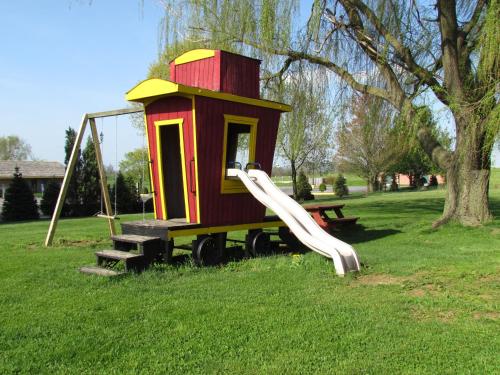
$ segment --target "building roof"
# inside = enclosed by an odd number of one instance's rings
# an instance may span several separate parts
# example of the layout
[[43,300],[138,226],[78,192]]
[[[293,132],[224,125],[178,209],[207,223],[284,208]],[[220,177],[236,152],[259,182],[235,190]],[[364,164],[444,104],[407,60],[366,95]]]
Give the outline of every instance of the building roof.
[[206,89],[184,85],[166,80],[158,79],[148,79],[143,81],[127,92],[125,100],[145,103],[149,100],[167,96],[186,96],[190,97],[195,95],[230,101],[245,104],[274,109],[284,112],[288,112],[292,110],[291,106],[282,103],[266,100],[252,98],[240,96],[223,92],[214,91]]
[[19,167],[19,171],[24,178],[51,178],[56,177],[60,178],[64,177],[65,171],[65,166],[58,162],[36,161],[18,161],[14,160],[12,161],[8,160],[6,161],[0,160],[0,178],[12,178],[13,174],[15,171],[16,166]]

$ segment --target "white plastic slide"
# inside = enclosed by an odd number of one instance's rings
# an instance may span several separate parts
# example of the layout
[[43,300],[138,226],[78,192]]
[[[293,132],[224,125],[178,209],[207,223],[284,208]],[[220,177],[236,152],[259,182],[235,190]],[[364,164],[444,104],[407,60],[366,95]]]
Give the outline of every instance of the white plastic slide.
[[249,170],[248,174],[240,169],[227,169],[227,177],[238,177],[243,183],[252,195],[261,203],[275,212],[287,225],[294,234],[301,242],[312,250],[322,255],[332,259],[337,274],[342,276],[349,271],[360,271],[360,266],[359,261],[356,253],[352,246],[332,236],[323,230],[303,207],[278,188],[264,171],[256,169]]

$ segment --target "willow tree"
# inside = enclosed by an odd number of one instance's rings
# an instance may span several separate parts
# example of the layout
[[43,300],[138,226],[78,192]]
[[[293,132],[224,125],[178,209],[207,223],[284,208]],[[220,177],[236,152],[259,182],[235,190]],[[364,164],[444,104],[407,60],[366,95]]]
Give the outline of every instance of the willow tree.
[[[353,90],[376,96],[388,102],[407,118],[409,138],[417,139],[434,162],[447,172],[447,192],[443,215],[436,225],[453,219],[467,225],[484,223],[491,219],[488,201],[488,190],[492,147],[499,132],[500,114],[498,91],[500,76],[500,31],[497,21],[500,17],[500,0],[438,0],[434,3],[422,0],[312,0],[308,19],[301,25],[298,0],[184,0],[165,1],[170,11],[165,35],[181,34],[185,37],[240,46],[241,50],[265,57],[271,54],[281,59],[264,61],[266,68],[275,68],[278,77],[295,64],[302,61],[323,66],[339,77]],[[456,142],[453,150],[449,151],[442,147],[419,117],[417,105],[432,97],[448,108],[454,121]],[[372,85],[363,80],[365,72],[374,72],[380,76],[380,84]]]

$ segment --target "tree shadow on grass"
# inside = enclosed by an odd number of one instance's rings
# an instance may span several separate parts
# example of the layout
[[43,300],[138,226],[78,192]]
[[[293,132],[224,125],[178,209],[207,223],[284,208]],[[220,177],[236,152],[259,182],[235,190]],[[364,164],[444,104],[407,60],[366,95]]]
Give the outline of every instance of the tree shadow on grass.
[[401,233],[401,231],[396,229],[367,229],[362,225],[359,224],[351,227],[346,227],[332,233],[333,236],[341,240],[350,244],[355,244],[367,242],[379,239],[396,234]]
[[500,215],[500,201],[499,199],[491,198],[490,196],[490,206],[492,213],[495,217],[499,217]]
[[[414,214],[415,216],[431,214],[439,215],[442,211],[444,206],[444,199],[440,198],[431,198],[427,199],[410,199],[402,201],[384,201],[372,202],[365,204],[361,207],[355,209],[360,209],[364,212],[380,212],[381,216],[387,216],[393,214],[402,214],[409,215]],[[348,207],[345,209],[348,214]]]

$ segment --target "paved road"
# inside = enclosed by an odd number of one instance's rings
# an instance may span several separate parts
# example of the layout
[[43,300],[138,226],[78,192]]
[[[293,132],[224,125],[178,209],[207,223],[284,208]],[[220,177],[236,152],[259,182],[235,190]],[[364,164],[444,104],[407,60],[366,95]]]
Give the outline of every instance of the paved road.
[[[348,186],[349,192],[363,192],[363,193],[367,191],[367,187],[365,186]],[[293,194],[293,190],[291,186],[289,186],[284,187],[279,188],[284,192],[289,195]],[[320,192],[317,190],[313,190],[313,194],[315,192]],[[330,191],[331,187],[328,191]]]

